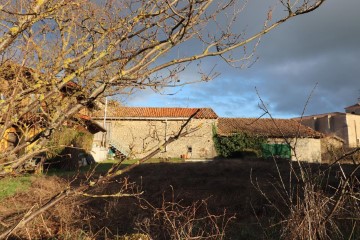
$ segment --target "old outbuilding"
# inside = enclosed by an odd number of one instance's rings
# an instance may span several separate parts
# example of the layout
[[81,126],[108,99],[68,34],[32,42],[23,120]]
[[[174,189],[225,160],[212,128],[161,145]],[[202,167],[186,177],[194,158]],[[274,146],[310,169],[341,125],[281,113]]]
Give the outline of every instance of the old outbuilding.
[[275,157],[286,158],[294,160],[313,162],[321,162],[321,139],[324,135],[310,128],[300,124],[297,121],[289,119],[266,119],[262,118],[258,119],[252,118],[218,118],[217,133],[221,136],[229,136],[235,134],[246,134],[249,136],[263,137],[267,140],[262,145],[262,153],[263,157]]
[[181,138],[174,143],[163,149],[156,157],[163,158],[190,158],[195,159],[199,158],[204,159],[216,157],[216,152],[214,147],[212,129],[218,118],[217,114],[210,108],[162,108],[140,107],[108,107],[105,112],[105,108],[92,114],[92,119],[105,126],[106,134],[96,133],[94,140],[94,149],[98,149],[102,146],[106,147],[110,146],[110,150],[117,154],[134,158],[140,158],[145,156],[158,147],[171,137],[175,136],[179,131],[182,125],[193,115],[194,115],[184,130],[190,132],[186,136]]

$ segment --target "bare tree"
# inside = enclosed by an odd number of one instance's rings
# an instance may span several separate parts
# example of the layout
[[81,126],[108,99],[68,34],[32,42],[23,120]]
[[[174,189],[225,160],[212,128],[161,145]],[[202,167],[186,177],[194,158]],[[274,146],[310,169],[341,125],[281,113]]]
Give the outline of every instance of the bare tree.
[[[102,196],[104,195],[94,195],[90,193],[95,187],[108,182],[118,176],[130,171],[138,165],[143,163],[152,158],[168,145],[180,138],[198,130],[201,127],[195,127],[191,129],[185,129],[191,120],[200,110],[198,108],[188,119],[180,128],[178,133],[171,137],[156,149],[141,159],[139,160],[137,164],[130,165],[123,169],[120,168],[122,162],[119,162],[113,165],[103,177],[99,177],[94,180],[96,181],[90,181],[90,176],[94,173],[92,172],[87,178],[88,182],[79,186],[75,187],[70,186],[66,188],[62,189],[57,193],[50,197],[46,203],[41,205],[35,209],[30,209],[28,213],[24,214],[20,221],[17,221],[13,226],[9,227],[4,231],[0,233],[0,239],[8,238],[14,231],[25,226],[27,223],[32,221],[33,219],[57,204],[61,201],[70,197],[76,196],[97,197],[110,197],[110,195]],[[138,193],[133,194],[129,194],[123,193],[122,188],[118,193],[111,195],[114,197],[122,197],[137,196]]]
[[[356,191],[360,183],[359,178],[359,172],[360,166],[358,160],[359,147],[347,150],[338,156],[334,154],[331,163],[316,167],[306,162],[299,161],[296,145],[300,135],[300,128],[298,128],[294,144],[291,148],[292,153],[295,157],[295,161],[288,161],[288,166],[287,173],[281,172],[280,162],[273,156],[274,163],[277,170],[277,175],[276,180],[272,179],[267,188],[272,189],[267,192],[251,174],[251,183],[268,204],[267,208],[276,216],[267,227],[271,230],[279,226],[278,239],[348,239],[357,238],[359,226],[359,206],[360,200],[358,191]],[[268,115],[273,122],[275,128],[282,136],[283,141],[290,146],[291,142],[285,136],[280,127],[276,122],[260,95],[258,95],[261,104],[259,106],[265,113],[261,116]],[[301,116],[302,118],[315,89],[315,85],[308,98],[304,106]],[[353,166],[346,166],[343,162],[344,159],[351,160]],[[260,219],[256,216],[268,239],[267,231]]]
[[185,239],[192,239],[196,240],[207,239],[214,239],[221,240],[225,238],[225,230],[230,222],[235,219],[235,216],[227,215],[225,209],[223,213],[217,215],[210,212],[207,204],[207,200],[197,201],[188,206],[187,206],[180,201],[175,199],[174,195],[174,191],[171,185],[172,195],[171,200],[166,200],[164,192],[161,207],[156,207],[144,199],[140,198],[139,205],[145,212],[149,212],[148,216],[141,216],[136,222],[137,228],[142,232],[154,239],[174,239],[178,240]]
[[[178,75],[189,63],[216,55],[231,65],[239,61],[245,61],[253,54],[253,49],[247,52],[246,47],[249,43],[255,41],[251,48],[257,45],[256,40],[265,34],[291,18],[310,12],[318,8],[326,0],[280,0],[281,11],[277,15],[270,10],[261,30],[252,36],[246,37],[240,32],[234,32],[237,17],[244,10],[245,4],[234,0],[215,1],[211,0],[136,0],[128,1],[116,0],[100,1],[78,0],[33,0],[1,0],[0,7],[0,79],[2,83],[0,109],[0,140],[8,142],[10,134],[17,135],[18,141],[0,152],[0,163],[8,166],[0,168],[0,174],[4,176],[20,167],[32,157],[48,150],[47,144],[49,136],[72,116],[84,107],[91,108],[98,97],[131,92],[135,89],[172,87],[190,83],[180,81]],[[196,51],[182,52],[185,43],[200,44]],[[213,77],[214,73],[200,72],[199,81],[207,81]],[[233,51],[240,48],[244,50],[242,57],[234,57]]]

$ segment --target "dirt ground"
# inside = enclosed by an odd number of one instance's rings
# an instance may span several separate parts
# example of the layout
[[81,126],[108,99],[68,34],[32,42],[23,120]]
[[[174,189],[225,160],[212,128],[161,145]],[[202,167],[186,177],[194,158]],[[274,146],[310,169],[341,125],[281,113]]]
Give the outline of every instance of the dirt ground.
[[[19,233],[13,237],[33,239],[55,236],[64,240],[69,233],[101,239],[112,239],[117,236],[145,231],[144,220],[153,219],[155,208],[161,208],[166,203],[179,203],[183,206],[189,206],[194,202],[206,200],[208,212],[215,215],[222,215],[226,210],[226,218],[234,217],[227,226],[225,239],[250,239],[279,238],[279,226],[275,224],[280,221],[281,217],[268,200],[274,200],[277,207],[282,208],[283,213],[287,215],[287,210],[281,199],[282,194],[280,176],[286,184],[301,185],[302,183],[293,174],[290,182],[289,162],[281,159],[275,165],[274,160],[252,159],[221,159],[210,162],[186,163],[177,164],[161,163],[140,165],[129,173],[97,188],[93,193],[111,195],[124,188],[124,177],[126,181],[126,192],[132,192],[143,193],[138,197],[126,197],[122,198],[110,197],[97,198],[81,197],[70,199],[59,205],[42,219],[29,226],[27,231]],[[6,201],[15,205],[22,201],[22,210],[46,199],[45,195],[69,184],[68,180],[51,176],[37,180],[29,192],[14,196]],[[338,181],[339,168],[334,167],[323,180],[327,186],[336,185]],[[304,164],[304,167],[315,173],[325,169],[328,165]],[[0,215],[5,216],[11,215],[15,208],[19,211],[20,207],[5,207],[1,203]],[[343,168],[349,172],[353,169],[353,165],[347,165]],[[4,222],[11,222],[11,218],[0,219]],[[159,239],[168,237],[157,235]]]

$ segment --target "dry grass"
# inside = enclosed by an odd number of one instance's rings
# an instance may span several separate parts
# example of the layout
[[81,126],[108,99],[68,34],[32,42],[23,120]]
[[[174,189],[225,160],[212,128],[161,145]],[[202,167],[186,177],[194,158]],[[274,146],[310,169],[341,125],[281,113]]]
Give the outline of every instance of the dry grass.
[[[81,200],[77,199],[69,199],[58,204],[54,208],[38,217],[24,228],[15,232],[12,238],[25,239],[40,239],[56,237],[67,238],[74,235],[81,235],[82,230],[77,227],[82,224],[83,209],[81,209]],[[67,182],[57,177],[33,177],[31,187],[26,191],[18,193],[10,197],[4,199],[0,205],[0,210],[1,222],[0,229],[7,227],[20,220],[24,214],[30,213],[40,205],[46,203],[50,197],[67,186]]]
[[[289,165],[287,161],[280,161],[277,168],[272,160],[248,159],[240,160],[222,160],[206,163],[185,163],[181,164],[161,163],[140,165],[127,174],[101,186],[92,192],[96,194],[109,194],[118,192],[123,186],[124,177],[128,178],[128,182],[135,182],[134,188],[144,192],[141,197],[147,200],[152,207],[145,211],[139,205],[138,198],[73,198],[60,203],[53,209],[38,218],[24,229],[15,233],[14,237],[22,239],[34,239],[54,237],[58,239],[131,239],[139,231],[135,223],[144,221],[163,209],[164,203],[181,203],[180,209],[192,209],[193,204],[207,198],[206,211],[214,216],[221,216],[226,209],[226,216],[236,215],[236,219],[228,224],[224,239],[261,239],[265,238],[278,239],[306,239],[299,236],[308,236],[325,239],[329,236],[333,237],[355,239],[359,236],[359,227],[353,219],[352,209],[359,206],[359,201],[355,199],[341,199],[341,205],[325,224],[319,225],[332,210],[337,199],[333,198],[336,188],[343,180],[339,174],[339,169],[335,167],[306,186],[304,182],[292,179],[291,184],[296,191],[291,206],[288,201],[284,201],[285,194],[281,190],[282,186],[279,180],[279,171],[287,186],[289,182]],[[37,204],[46,202],[50,195],[67,186],[67,181],[54,176],[35,178],[30,190],[5,199],[0,205],[0,214],[3,223],[10,224],[20,219],[19,212],[23,214]],[[328,165],[303,164],[314,177],[327,168]],[[252,184],[250,173],[252,173],[252,180],[257,182],[261,190],[269,198],[266,199]],[[354,165],[347,165],[342,168],[343,173],[352,172]],[[359,186],[358,180],[360,175],[357,171],[354,177],[352,186]],[[326,235],[311,235],[316,229]],[[160,219],[166,216],[161,211]],[[269,199],[277,205],[269,203]],[[280,214],[275,208],[281,209]],[[353,192],[359,191],[354,188]],[[177,221],[175,216],[172,220]],[[306,218],[307,214],[312,215]],[[80,178],[77,184],[81,182]]]

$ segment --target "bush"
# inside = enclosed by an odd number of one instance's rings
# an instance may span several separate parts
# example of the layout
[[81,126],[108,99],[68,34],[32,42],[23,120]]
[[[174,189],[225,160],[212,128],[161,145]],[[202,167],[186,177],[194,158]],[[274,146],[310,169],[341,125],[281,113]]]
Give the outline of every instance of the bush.
[[250,156],[261,157],[261,147],[263,143],[266,143],[266,138],[259,136],[255,136],[244,133],[237,133],[233,135],[229,136],[220,136],[216,133],[216,129],[214,127],[213,135],[214,143],[216,151],[219,156],[226,157],[241,157]]
[[81,129],[77,127],[69,127],[63,126],[57,131],[55,131],[49,143],[49,148],[52,150],[47,153],[47,162],[51,168],[60,168],[70,170],[75,170],[78,166],[78,161],[85,157],[89,165],[94,160],[90,153],[89,153],[91,149],[93,140],[93,135],[85,130]]
[[63,152],[66,148],[67,147],[72,147],[82,149],[86,152],[89,152],[91,149],[93,139],[93,135],[87,131],[75,128],[73,128],[62,126],[58,131],[54,132],[54,133],[49,143],[49,147],[53,150],[52,151],[48,153],[48,158],[51,158],[56,156]]

